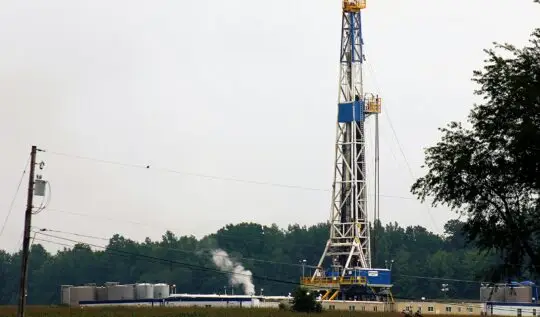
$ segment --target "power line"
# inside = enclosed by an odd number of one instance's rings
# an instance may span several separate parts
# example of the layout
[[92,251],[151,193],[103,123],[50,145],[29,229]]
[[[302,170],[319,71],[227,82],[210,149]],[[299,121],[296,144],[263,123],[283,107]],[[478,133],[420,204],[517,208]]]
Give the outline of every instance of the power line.
[[[265,241],[263,235],[249,235],[249,237],[235,235],[233,232],[224,232],[214,233],[204,236],[207,238],[218,238],[222,241],[229,241],[233,243],[240,241],[244,244],[250,245],[254,245]],[[136,222],[124,219],[121,220],[109,217],[105,217],[81,213],[71,212],[62,210],[48,209],[49,211],[66,213],[78,216],[106,219],[112,221],[120,221],[124,223],[130,223],[135,225],[146,226],[171,231],[171,228],[163,225],[154,225],[147,223]],[[276,241],[275,245],[287,247],[296,246],[303,249],[308,248],[319,248],[321,244],[308,244],[294,243],[282,241]],[[88,237],[98,239],[105,241],[109,241],[109,239],[92,236],[86,236]],[[251,258],[246,258],[242,257],[242,259],[251,260],[262,262],[263,260]],[[473,263],[480,264],[484,264],[488,261],[477,260]],[[521,264],[507,264],[516,267],[521,266],[528,266]],[[290,263],[282,262],[281,265],[293,265]],[[279,232],[286,236],[287,233],[280,230]],[[306,253],[301,256],[306,258]],[[66,231],[58,231],[68,234]],[[178,250],[178,252],[182,252],[186,250]],[[306,265],[307,268],[312,266]],[[263,225],[262,228],[266,228]],[[267,227],[266,227],[268,229],[272,229]]]
[[[117,252],[124,254],[136,256],[141,256],[141,257],[158,261],[173,261],[167,263],[177,264],[181,265],[185,264],[189,267],[191,266],[196,267],[203,268],[215,271],[223,272],[216,269],[194,265],[182,262],[175,261],[167,259],[151,256],[115,249],[108,246],[101,246],[85,242],[54,235],[47,234],[40,230],[37,234],[54,238],[78,244],[84,244],[93,247],[106,250],[106,251]],[[443,281],[465,283],[473,283],[475,284],[490,283],[486,281],[471,280],[451,278],[441,277],[426,276],[416,275],[411,275],[398,273],[393,276],[396,277],[402,277],[418,279],[429,280]],[[179,250],[165,247],[159,247],[168,250]],[[292,266],[296,266],[298,264],[289,263],[288,265]],[[47,242],[57,243],[53,241],[49,241]],[[237,274],[232,272],[224,272],[233,274],[231,273]],[[271,281],[276,281],[276,279],[272,279]],[[289,283],[291,281],[285,281]],[[99,238],[97,237],[91,237],[94,238]]]
[[[327,189],[297,185],[278,183],[264,181],[252,180],[231,177],[219,176],[201,173],[197,173],[181,171],[168,168],[154,167],[144,164],[136,164],[109,160],[91,157],[52,151],[46,151],[47,153],[60,156],[106,164],[142,169],[150,169],[156,171],[160,171],[168,173],[203,178],[213,180],[227,181],[257,185],[269,186],[292,189],[296,189],[308,191],[331,192],[331,190]],[[416,198],[396,195],[392,195],[380,194],[380,197],[410,200],[416,200]]]
[[[169,231],[174,231],[170,229],[175,229],[178,231],[183,231],[178,228],[168,227],[161,224],[154,224],[138,222],[134,221],[103,216],[93,215],[87,214],[62,210],[51,208],[48,209],[49,212],[56,212],[68,214],[76,216],[105,219],[110,221],[114,221],[133,224],[157,229]],[[221,238],[236,240],[242,240],[242,243],[247,244],[254,243],[254,240],[264,241],[261,236],[255,236],[251,235],[247,241],[243,238],[227,232],[212,233],[204,236],[209,238],[217,235]],[[310,244],[282,242],[280,245],[292,246],[311,247],[320,248],[320,245]],[[264,226],[260,225],[261,226],[264,228]],[[265,228],[272,229],[267,227]]]
[[[218,232],[206,235],[205,238],[219,238],[220,240],[231,241],[240,241],[244,244],[252,245],[256,243],[265,242],[263,230],[260,235],[249,235],[249,237],[242,236],[238,236],[231,232]],[[50,211],[71,214],[78,216],[106,219],[112,221],[119,221],[136,225],[145,226],[162,229],[172,232],[171,228],[163,225],[154,225],[147,223],[136,222],[124,219],[121,220],[109,217],[105,217],[87,214],[54,209],[47,209]],[[321,244],[308,244],[294,243],[282,241],[274,241],[273,244],[281,246],[297,246],[303,248],[319,248]],[[72,234],[76,236],[87,237],[105,241],[109,241],[110,239],[87,235],[77,234],[65,231],[47,229],[50,231],[54,231],[59,233]],[[505,264],[506,266],[517,267],[540,267],[540,265],[516,264]],[[242,257],[242,259],[261,262],[268,261],[259,259]],[[481,260],[476,260],[472,263],[479,264],[485,264],[489,261]],[[282,265],[294,265],[290,263],[281,262]],[[279,233],[284,234],[284,238],[287,233],[280,230]],[[183,252],[187,250],[177,249],[178,252]],[[271,228],[265,226],[261,226],[262,228],[271,229]],[[306,265],[304,267],[310,267],[312,266]],[[301,264],[293,264],[299,266]],[[301,256],[305,257],[305,254]],[[153,242],[158,242],[157,240]]]
[[18,194],[28,166],[30,160],[30,156],[29,156],[26,163],[23,171],[17,186],[16,191],[12,200],[7,214],[5,218],[1,229],[0,230],[0,237],[1,237],[4,231],[6,225],[12,212],[16,199]]
[[[181,231],[179,228],[168,227],[164,225],[155,223],[155,224],[147,222],[146,223],[138,222],[127,219],[121,219],[103,216],[99,216],[94,214],[81,213],[57,209],[52,208],[48,208],[48,212],[56,212],[68,214],[83,217],[96,218],[125,223],[152,228],[170,231],[176,230]],[[250,235],[247,240],[243,237],[239,237],[231,233],[227,232],[211,233],[212,234],[205,235],[207,238],[220,236],[218,237],[221,239],[237,241],[240,240],[245,244],[253,244],[257,241],[265,242],[262,236],[258,236]],[[290,243],[292,242],[279,242],[278,245],[283,246],[297,246],[305,248],[320,248],[320,244]],[[324,243],[325,240],[320,243]]]
[[37,233],[42,232],[50,232],[67,234],[83,238],[95,239],[105,241],[110,241],[110,239],[99,237],[70,232],[45,228],[41,228],[33,226],[33,228],[39,229],[37,231],[33,231]]
[[[414,275],[402,274],[400,273],[393,276],[425,279],[432,280],[438,280],[462,282],[473,283],[491,283],[488,281],[468,280],[462,279],[433,277]],[[250,237],[243,237],[221,232],[218,237],[232,240],[240,240],[245,244],[255,243],[257,239],[261,242],[265,242],[261,236],[248,235]],[[66,231],[36,227],[32,227],[35,228],[42,232],[52,232],[105,241],[110,241],[110,238],[98,237],[99,236],[88,235]],[[281,265],[301,267],[302,264],[287,262],[281,262],[257,258],[238,256],[234,257],[240,260],[243,260]],[[166,250],[185,253],[200,254],[200,252],[209,252],[216,249],[204,248],[193,250],[189,250],[158,245],[154,245],[152,246]],[[273,242],[273,244],[281,246],[288,246],[311,247],[317,248],[321,244],[315,244],[311,245],[307,244],[298,244],[281,241],[279,243]],[[540,267],[540,265],[518,264],[509,264],[500,264],[509,267]],[[485,261],[477,260],[471,263],[474,264],[483,264],[488,263]],[[315,266],[304,264],[303,266],[307,268],[315,268]],[[141,245],[141,243],[133,240],[129,240],[136,244]],[[217,235],[214,233],[206,237],[214,236]],[[152,241],[157,244],[158,244],[158,241]],[[217,249],[221,247],[216,247]]]
[[[288,266],[312,268],[316,268],[316,266],[309,265],[305,264],[293,263],[282,262],[249,257],[237,256],[234,257],[240,260],[250,261],[280,265]],[[202,248],[195,250],[189,250],[176,248],[172,248],[164,246],[156,245],[152,246],[160,249],[185,253],[199,255],[203,252],[208,252],[210,253],[218,248],[213,249],[207,248]],[[36,233],[43,232],[52,232],[59,233],[92,239],[100,240],[105,241],[110,241],[110,239],[88,235],[81,234],[70,232],[45,228],[37,228],[40,230]],[[228,256],[222,255],[217,254],[212,256],[224,257]],[[133,241],[135,243],[140,244],[140,243]]]
[[431,277],[414,275],[402,274],[401,273],[396,275],[399,277],[403,277],[419,279],[431,280],[444,281],[452,282],[469,283],[480,284],[484,283],[488,283],[489,282],[484,282],[473,280],[458,279],[452,278]]
[[[74,212],[52,208],[48,208],[48,212],[56,212],[68,214],[76,216],[84,217],[105,219],[111,221],[115,221],[152,228],[170,231],[178,228],[167,227],[163,225],[159,224],[155,224],[138,222],[130,220],[122,219],[122,220],[115,218],[110,217],[93,215],[82,213]],[[241,240],[245,244],[249,244],[257,242],[253,240],[264,241],[261,236],[250,236],[248,241],[243,238],[236,236],[230,233],[224,232],[219,232],[219,238],[227,239],[232,240]],[[287,246],[293,246],[312,247],[319,248],[321,245],[307,244],[293,243],[289,243],[281,242],[280,245]],[[206,237],[218,236],[218,233],[212,233],[205,236]],[[178,231],[182,231],[179,228]]]
[[22,251],[23,246],[24,230],[22,230],[17,244],[18,251]]
[[[130,220],[114,218],[110,217],[86,214],[84,213],[73,212],[59,209],[49,208],[48,211],[68,214],[76,216],[94,218],[107,219],[105,220],[127,223],[140,226],[169,231],[176,228],[169,227],[159,224],[155,224],[138,222]],[[226,232],[221,232],[218,237],[233,240],[242,240],[242,243],[247,244],[256,243],[254,240],[263,241],[261,237],[254,236],[250,236],[250,239],[246,241],[245,239]],[[282,242],[280,245],[312,247],[321,247],[318,245],[313,245],[293,243],[286,243]],[[205,237],[209,237],[216,236],[218,233],[212,233],[205,236]],[[182,231],[179,228],[178,231]]]
[[[68,214],[81,217],[98,218],[106,220],[115,221],[120,221],[120,219],[109,217],[92,214],[93,215],[84,213],[69,211],[60,209],[52,208],[48,208],[49,213],[50,212],[56,212],[61,213]],[[157,224],[154,225],[147,222],[139,222],[127,219],[122,219],[121,221],[125,223],[128,223],[136,225],[148,227],[152,228],[167,229],[167,228],[161,225],[158,226]]]
[[[386,107],[387,110],[385,111],[388,122],[390,127],[399,149],[403,157],[408,169],[410,175],[413,181],[415,180],[414,174],[408,160],[402,147],[394,127],[388,111],[388,107]],[[424,204],[425,206],[431,221],[435,229],[439,227],[436,223],[434,219],[432,214],[431,209],[428,205]],[[373,78],[374,83],[378,90],[380,90],[372,65],[368,63],[368,68]]]
[[47,234],[42,232],[38,232],[38,234],[58,239],[67,241],[78,244],[84,244],[93,247],[105,250],[106,252],[110,252],[118,254],[123,254],[131,256],[139,257],[143,259],[146,259],[152,262],[155,261],[164,263],[169,264],[174,264],[194,270],[206,271],[223,274],[230,274],[243,276],[250,277],[261,280],[286,284],[299,285],[299,283],[280,279],[272,278],[265,276],[252,275],[244,273],[240,273],[232,271],[215,269],[199,265],[191,264],[174,260],[166,259],[153,256],[136,253],[115,249],[108,247],[75,240],[57,236]]
[[65,153],[50,151],[46,153],[78,159],[91,161],[101,163],[135,168],[156,170],[171,173],[188,176],[191,176],[215,180],[229,181],[242,183],[271,186],[312,191],[322,191],[329,192],[329,190],[325,189],[302,186],[268,182],[264,181],[251,180],[229,177],[218,176],[206,174],[181,171],[168,168],[152,167],[146,164],[135,164],[116,161],[108,160],[85,156],[76,155]]

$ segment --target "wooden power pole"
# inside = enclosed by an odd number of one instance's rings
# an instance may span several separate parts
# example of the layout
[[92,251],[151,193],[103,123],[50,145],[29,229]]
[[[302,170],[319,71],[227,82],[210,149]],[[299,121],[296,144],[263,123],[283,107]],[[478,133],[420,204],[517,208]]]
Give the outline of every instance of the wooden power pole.
[[30,250],[30,241],[31,225],[33,204],[34,188],[34,178],[36,161],[37,147],[32,145],[31,154],[29,176],[28,192],[27,197],[27,205],[25,215],[24,231],[23,246],[23,250],[21,262],[20,282],[19,293],[18,312],[17,317],[24,317],[26,300],[27,285],[28,262]]

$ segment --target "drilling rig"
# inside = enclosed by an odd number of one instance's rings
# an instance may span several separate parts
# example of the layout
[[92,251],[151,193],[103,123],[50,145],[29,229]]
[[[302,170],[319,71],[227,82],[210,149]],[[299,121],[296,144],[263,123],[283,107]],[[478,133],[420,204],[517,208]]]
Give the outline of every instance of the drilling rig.
[[342,0],[342,17],[338,108],[335,150],[334,178],[332,192],[332,204],[330,222],[330,235],[319,262],[312,276],[302,276],[301,281],[302,286],[321,293],[323,300],[353,300],[393,302],[391,291],[391,273],[389,269],[377,269],[371,267],[370,228],[367,203],[367,186],[365,121],[371,117],[375,119],[375,206],[374,218],[378,220],[378,116],[381,112],[381,97],[363,91],[363,67],[364,61],[361,14],[366,7],[366,0]]

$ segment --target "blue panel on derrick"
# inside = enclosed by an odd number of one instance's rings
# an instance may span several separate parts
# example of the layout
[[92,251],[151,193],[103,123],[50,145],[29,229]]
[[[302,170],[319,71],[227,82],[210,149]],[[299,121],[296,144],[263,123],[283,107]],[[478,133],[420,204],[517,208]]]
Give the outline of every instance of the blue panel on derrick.
[[355,121],[364,121],[364,101],[353,101],[355,102],[342,103],[338,104],[338,122],[343,123],[347,123]]
[[391,282],[391,271],[388,269],[378,269],[350,268],[352,269],[347,269],[344,276],[347,277],[362,277],[366,278],[368,285],[377,286],[388,286],[392,285]]
[[391,271],[386,269],[372,269],[370,270],[366,270],[367,274],[368,285],[391,285]]
[[359,269],[359,275],[367,278],[367,284],[370,285],[391,285],[391,271],[387,269]]

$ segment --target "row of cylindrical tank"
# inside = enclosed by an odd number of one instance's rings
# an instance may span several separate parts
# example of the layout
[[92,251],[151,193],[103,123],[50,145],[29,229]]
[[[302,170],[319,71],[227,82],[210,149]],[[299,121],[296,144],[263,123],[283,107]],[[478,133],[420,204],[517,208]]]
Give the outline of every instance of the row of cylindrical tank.
[[61,300],[62,304],[73,306],[78,305],[80,301],[104,301],[125,300],[148,299],[158,299],[170,297],[170,288],[168,284],[161,283],[155,284],[146,283],[132,284],[121,284],[114,282],[109,282],[102,286],[98,286],[90,284],[82,286],[64,285],[61,286]]

